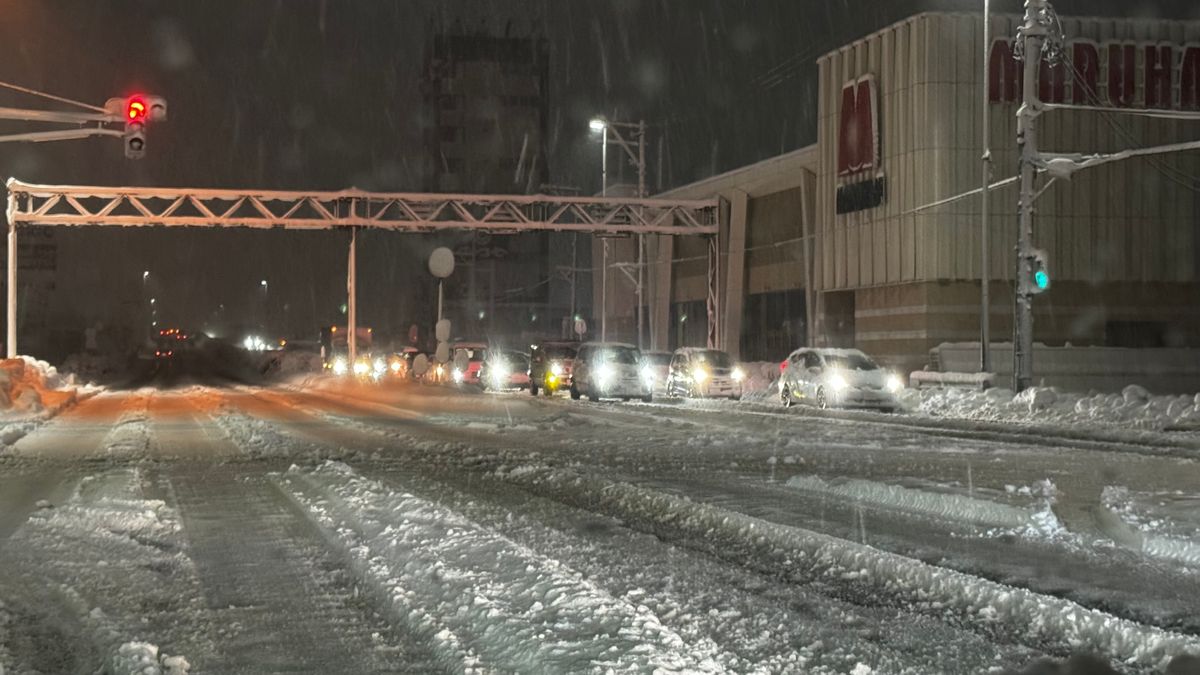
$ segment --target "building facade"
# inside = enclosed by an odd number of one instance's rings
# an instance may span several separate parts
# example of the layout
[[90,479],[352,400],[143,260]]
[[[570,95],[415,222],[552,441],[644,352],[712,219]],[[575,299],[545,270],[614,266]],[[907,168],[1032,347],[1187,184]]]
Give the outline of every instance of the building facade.
[[[720,240],[721,334],[725,347],[747,359],[776,359],[802,344],[860,347],[897,369],[920,369],[937,344],[980,340],[981,213],[978,195],[927,209],[929,205],[980,187],[982,176],[982,23],[979,14],[923,13],[820,57],[818,142],[814,146],[671,191],[673,197],[723,197],[729,212]],[[1036,203],[1033,243],[1048,254],[1053,287],[1034,300],[1035,340],[1048,345],[1135,347],[1200,347],[1200,157],[1196,151],[1120,161],[1085,170],[1049,186]],[[1062,17],[1066,43],[1061,65],[1043,68],[1038,89],[1043,100],[1122,108],[1200,109],[1200,22]],[[1039,147],[1042,151],[1096,153],[1200,139],[1200,122],[1073,110],[1052,110],[1037,119]],[[681,239],[655,241],[655,345],[662,348],[703,343],[705,331],[687,326],[706,297],[704,242]],[[1016,123],[1020,70],[1010,51],[1020,16],[995,16],[989,58],[990,140],[994,181],[1017,175]],[[992,191],[989,212],[991,342],[1011,342],[1018,193],[1011,185]]]

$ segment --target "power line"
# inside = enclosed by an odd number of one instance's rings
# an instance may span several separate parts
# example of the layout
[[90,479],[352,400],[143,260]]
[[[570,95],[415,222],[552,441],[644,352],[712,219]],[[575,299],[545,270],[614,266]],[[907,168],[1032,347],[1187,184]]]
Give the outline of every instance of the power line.
[[103,113],[107,112],[104,108],[62,97],[17,85],[0,81],[0,87],[9,89],[59,102],[77,106],[86,109]]

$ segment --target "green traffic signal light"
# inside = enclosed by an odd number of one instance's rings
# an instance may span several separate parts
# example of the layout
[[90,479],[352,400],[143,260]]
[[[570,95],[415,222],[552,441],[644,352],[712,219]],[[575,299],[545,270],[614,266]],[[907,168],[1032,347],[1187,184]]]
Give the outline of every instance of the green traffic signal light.
[[1050,286],[1050,279],[1048,273],[1044,270],[1037,270],[1034,275],[1034,281],[1037,288],[1044,291]]

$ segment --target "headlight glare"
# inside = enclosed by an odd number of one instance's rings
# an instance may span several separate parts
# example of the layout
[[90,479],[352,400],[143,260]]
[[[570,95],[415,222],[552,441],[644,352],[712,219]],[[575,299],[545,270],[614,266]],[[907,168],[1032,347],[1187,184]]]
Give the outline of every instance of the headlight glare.
[[830,374],[827,380],[828,385],[835,391],[841,391],[847,388],[848,384],[844,376],[840,373],[835,372]]
[[888,376],[886,386],[887,390],[893,393],[895,393],[903,389],[903,383],[897,375],[892,374]]
[[464,375],[460,369],[456,368],[452,372],[452,377],[455,383],[460,383],[463,381]]
[[642,379],[646,384],[651,386],[655,383],[656,377],[653,369],[648,366],[644,366],[640,372]]
[[561,377],[563,374],[563,366],[559,363],[555,363],[551,364],[550,371],[553,376],[557,377]]
[[363,361],[356,361],[353,367],[354,373],[357,375],[363,375],[367,373],[369,369],[368,364]]
[[704,369],[699,367],[692,370],[692,375],[693,381],[699,384],[704,382],[708,377],[708,372]]
[[615,374],[612,366],[605,364],[600,366],[596,370],[596,379],[601,386],[605,386],[610,381],[611,381]]
[[736,382],[742,382],[745,378],[745,373],[741,367],[735,367],[732,371],[731,375],[732,379]]
[[335,375],[346,375],[348,371],[347,361],[343,358],[337,358],[333,363],[333,367],[332,368]]

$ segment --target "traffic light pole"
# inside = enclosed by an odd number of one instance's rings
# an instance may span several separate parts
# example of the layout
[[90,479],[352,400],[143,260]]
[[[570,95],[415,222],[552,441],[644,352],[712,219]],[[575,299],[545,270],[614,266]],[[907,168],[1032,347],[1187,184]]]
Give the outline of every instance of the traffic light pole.
[[1047,7],[1047,0],[1026,0],[1024,23],[1022,30],[1024,70],[1023,85],[1023,102],[1017,114],[1017,138],[1019,153],[1019,216],[1015,288],[1013,374],[1014,391],[1023,391],[1033,384],[1033,291],[1029,284],[1033,272],[1031,263],[1034,252],[1032,238],[1035,192],[1035,180],[1039,158],[1037,150],[1035,122],[1038,114],[1037,76],[1048,31],[1041,19]]

